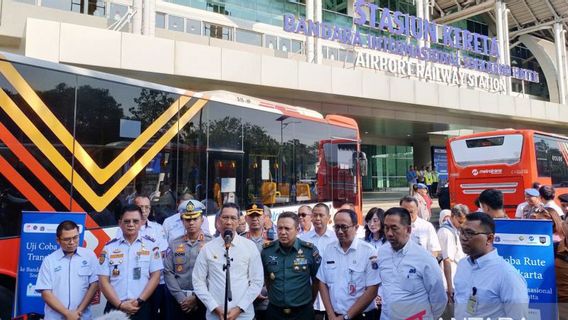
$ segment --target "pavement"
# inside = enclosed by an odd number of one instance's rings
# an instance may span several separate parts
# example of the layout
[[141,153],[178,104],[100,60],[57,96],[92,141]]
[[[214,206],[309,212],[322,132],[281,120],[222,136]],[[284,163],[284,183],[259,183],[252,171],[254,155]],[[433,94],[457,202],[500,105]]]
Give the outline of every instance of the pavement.
[[[363,192],[363,216],[367,211],[373,207],[377,207],[381,208],[385,211],[390,208],[399,206],[399,199],[408,194],[406,190],[402,191],[393,190],[395,191],[379,192]],[[439,225],[438,221],[439,217],[440,208],[438,204],[437,199],[433,199],[432,209],[431,210],[432,215],[430,221],[434,226],[437,229]]]

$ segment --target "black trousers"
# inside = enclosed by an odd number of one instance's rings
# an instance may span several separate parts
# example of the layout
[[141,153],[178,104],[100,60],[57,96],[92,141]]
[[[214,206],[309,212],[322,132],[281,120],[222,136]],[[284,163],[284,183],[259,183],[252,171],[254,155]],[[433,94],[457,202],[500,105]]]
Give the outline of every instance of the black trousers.
[[[140,307],[139,311],[134,314],[129,316],[129,320],[155,320],[151,311],[152,311],[152,307],[151,303],[147,302]],[[109,302],[108,301],[106,305],[103,313],[107,313],[114,310],[118,310]]]
[[173,311],[175,300],[169,291],[165,284],[159,284],[153,293],[150,300],[152,301],[152,313],[155,319],[163,320],[172,319],[171,315]]
[[266,318],[273,320],[313,320],[315,317],[315,315],[312,303],[297,307],[279,307],[269,303],[266,312]]
[[328,320],[326,312],[324,311],[315,310],[314,312],[315,312],[314,320]]

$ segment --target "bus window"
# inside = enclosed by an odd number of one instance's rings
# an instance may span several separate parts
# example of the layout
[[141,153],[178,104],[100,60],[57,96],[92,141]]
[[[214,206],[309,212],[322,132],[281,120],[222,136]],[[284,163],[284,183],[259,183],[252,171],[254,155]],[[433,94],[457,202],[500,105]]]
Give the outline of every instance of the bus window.
[[[51,130],[51,119],[56,119],[64,131],[73,132],[73,113],[75,97],[76,75],[15,63],[10,66],[3,64],[2,69],[14,68],[13,72],[2,72],[0,79],[0,86],[6,96],[16,107],[12,110],[4,109],[0,113],[0,176],[0,235],[5,236],[20,235],[21,210],[56,211],[70,211],[71,198],[70,194],[71,184],[46,156],[46,152],[52,151],[59,154],[59,161],[69,163],[73,162],[71,152],[65,149]],[[35,102],[36,109],[31,109],[30,104]],[[37,148],[34,143],[39,143]]]
[[[136,195],[145,195],[150,198],[152,205],[152,218],[162,222],[166,217],[176,212],[178,179],[175,171],[177,159],[177,140],[162,139],[163,134],[172,126],[177,126],[181,97],[176,94],[88,77],[78,76],[76,123],[76,139],[85,150],[87,155],[77,152],[74,167],[77,173],[76,178],[84,180],[97,195],[104,195],[99,200],[75,182],[75,192],[81,206],[103,227],[117,222],[114,218],[122,206],[133,201]],[[139,161],[148,154],[154,155],[144,167],[140,167]],[[127,156],[126,160],[113,167],[120,156]],[[116,184],[120,185],[118,192],[107,194]],[[101,174],[92,173],[95,166],[99,166]],[[132,146],[134,140],[141,141],[140,145]],[[151,125],[157,126],[155,130]]]
[[510,134],[512,135],[494,136],[496,137],[475,138],[464,140],[456,140],[451,142],[451,146],[454,159],[457,165],[464,167],[474,165],[494,164],[498,163],[505,164],[514,164],[519,162],[521,156],[523,141],[523,136],[519,134]]
[[568,150],[568,143],[565,141],[551,137],[535,134],[534,137],[535,150],[537,162],[538,177],[550,177],[552,181],[552,185],[555,187],[568,187],[568,160],[565,155]]

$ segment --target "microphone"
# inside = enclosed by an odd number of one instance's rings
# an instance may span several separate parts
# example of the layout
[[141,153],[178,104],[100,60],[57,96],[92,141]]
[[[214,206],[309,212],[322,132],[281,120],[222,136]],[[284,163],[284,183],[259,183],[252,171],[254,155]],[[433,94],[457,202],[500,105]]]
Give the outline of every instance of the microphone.
[[229,229],[227,229],[226,231],[225,229],[223,236],[225,244],[225,246],[227,249],[229,248],[233,238],[233,231]]

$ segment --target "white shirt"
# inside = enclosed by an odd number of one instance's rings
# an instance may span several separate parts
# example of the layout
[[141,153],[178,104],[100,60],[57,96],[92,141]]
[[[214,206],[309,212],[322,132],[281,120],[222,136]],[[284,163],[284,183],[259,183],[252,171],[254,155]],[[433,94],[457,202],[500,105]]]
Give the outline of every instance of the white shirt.
[[[496,249],[472,262],[470,258],[463,259],[458,265],[454,284],[455,288],[455,319],[474,317],[497,319],[502,316],[517,320],[524,318],[528,320],[528,307],[529,299],[526,281],[517,271],[514,267],[499,256]],[[477,305],[473,314],[468,313],[467,304],[475,286],[476,290]]]
[[[245,311],[237,319],[254,319],[254,311],[253,302],[260,293],[264,282],[264,274],[260,254],[255,243],[241,236],[235,235],[228,253],[232,259],[230,273],[232,300],[228,304],[228,310],[238,307]],[[226,273],[223,269],[226,261],[224,241],[222,237],[218,237],[207,243],[201,250],[194,267],[192,278],[194,292],[207,308],[206,319],[219,319],[213,312],[216,307],[224,307]]]
[[[53,294],[65,308],[75,311],[85,296],[91,284],[98,281],[97,272],[99,263],[96,256],[93,251],[78,246],[76,253],[70,256],[66,256],[62,249],[57,250],[45,257],[41,264],[35,289],[39,292],[46,290],[51,290]],[[46,320],[57,319],[65,319],[65,317],[53,309],[46,302],[44,310]],[[91,313],[88,305],[82,315],[81,319],[91,319]]]
[[[158,244],[160,251],[164,254],[168,248],[168,244],[164,230],[164,228],[158,223],[153,221],[147,220],[146,224],[142,225],[139,232],[141,236],[148,236],[155,240]],[[122,237],[123,235],[121,228],[117,228],[116,234],[116,238]],[[159,284],[166,284],[164,279],[163,274],[161,274]]]
[[[120,300],[133,299],[137,299],[145,288],[150,278],[151,273],[162,270],[163,266],[159,244],[155,240],[148,236],[143,236],[139,234],[138,238],[131,244],[122,237],[118,237],[108,242],[101,253],[99,260],[101,262],[98,273],[99,275],[108,276],[111,284],[115,292]],[[136,276],[139,272],[139,277]]]
[[[320,252],[320,253],[331,243],[338,240],[337,239],[335,232],[328,227],[327,226],[326,230],[322,236],[318,235],[315,230],[314,226],[310,231],[299,236],[301,240],[313,243]],[[325,311],[325,307],[321,299],[321,296],[318,290],[317,297],[313,305],[315,310],[320,311]]]
[[[462,248],[461,243],[459,239],[459,232],[448,219],[440,228],[437,233],[440,242],[442,258],[445,259],[449,259],[451,268],[451,272],[452,284],[457,268],[457,264],[466,256]],[[443,286],[447,287],[447,281],[445,281]],[[442,265],[442,270],[444,270],[443,267],[443,262]]]
[[412,224],[411,239],[431,253],[435,251],[441,251],[441,249],[435,229],[431,222],[418,217]]
[[383,303],[381,315],[381,320],[406,319],[423,312],[423,319],[438,319],[446,308],[447,297],[440,268],[435,258],[427,251],[410,239],[403,248],[395,252],[390,244],[380,247],[378,254],[378,264],[383,290]]
[[[167,243],[185,234],[185,228],[182,221],[181,222],[181,217],[180,213],[177,213],[167,218],[163,222],[163,228],[167,239],[166,244],[167,249]],[[207,216],[203,216],[203,222],[201,226],[201,231],[207,235],[211,235],[209,228],[209,224]]]
[[556,204],[554,200],[550,200],[543,206],[546,208],[552,208],[558,213],[560,217],[563,217],[564,215],[564,213],[562,209]]
[[524,218],[523,217],[523,212],[524,208],[528,205],[528,202],[526,201],[524,202],[519,204],[516,209],[515,218],[520,219]]
[[[328,287],[331,303],[335,312],[339,314],[346,314],[349,309],[362,295],[367,287],[379,284],[380,280],[376,262],[377,251],[369,244],[359,239],[355,238],[346,253],[341,247],[339,241],[334,241],[327,246],[321,255],[322,260],[316,277]],[[374,300],[365,308],[365,312],[375,309],[375,305]],[[375,267],[373,270],[373,263]]]

